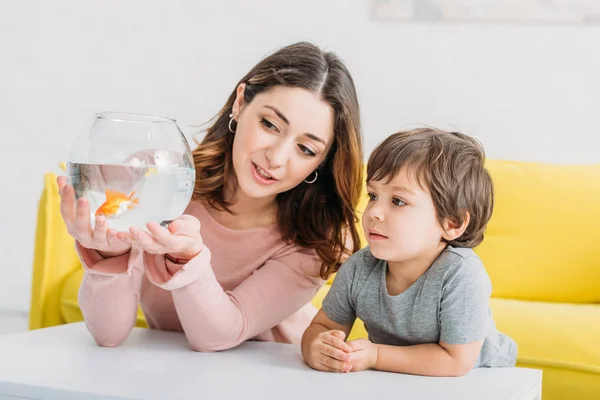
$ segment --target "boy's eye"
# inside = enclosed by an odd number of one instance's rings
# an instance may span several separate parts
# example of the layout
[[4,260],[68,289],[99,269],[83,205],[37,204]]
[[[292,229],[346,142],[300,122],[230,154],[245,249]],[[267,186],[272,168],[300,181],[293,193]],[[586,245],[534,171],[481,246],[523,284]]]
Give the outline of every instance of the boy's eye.
[[264,118],[261,118],[260,124],[266,129],[269,130],[273,131],[273,130],[278,132],[278,130],[276,126],[268,120]]
[[393,198],[392,203],[397,206],[401,206],[406,205],[406,202],[398,198]]
[[376,200],[377,198],[377,196],[376,195],[372,193],[368,193],[369,201],[371,201],[371,202]]
[[307,147],[301,144],[298,144],[299,149],[303,152],[302,153],[306,155],[311,157],[315,157],[316,155],[316,153]]

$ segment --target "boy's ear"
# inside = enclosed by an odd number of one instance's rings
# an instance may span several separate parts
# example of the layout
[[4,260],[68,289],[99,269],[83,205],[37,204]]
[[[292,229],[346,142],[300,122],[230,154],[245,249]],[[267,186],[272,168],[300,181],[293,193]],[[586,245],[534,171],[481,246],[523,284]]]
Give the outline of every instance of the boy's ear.
[[451,241],[456,239],[460,237],[464,232],[469,224],[470,220],[470,213],[467,211],[461,225],[456,221],[449,218],[446,218],[442,227],[444,231],[443,238],[447,241]]

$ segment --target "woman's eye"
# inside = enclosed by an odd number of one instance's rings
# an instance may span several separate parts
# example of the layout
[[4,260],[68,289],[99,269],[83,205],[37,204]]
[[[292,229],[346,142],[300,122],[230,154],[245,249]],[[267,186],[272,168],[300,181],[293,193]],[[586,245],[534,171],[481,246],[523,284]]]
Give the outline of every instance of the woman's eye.
[[304,154],[311,157],[315,157],[316,155],[316,153],[307,147],[301,144],[298,145],[299,148],[302,152]]
[[276,126],[268,120],[262,117],[260,122],[263,127],[268,130],[274,130],[278,132],[278,130]]
[[377,199],[376,195],[372,193],[368,193],[369,202],[370,200],[371,202],[376,200]]
[[402,200],[398,198],[393,198],[392,203],[395,205],[400,206],[407,205],[405,204],[407,203]]

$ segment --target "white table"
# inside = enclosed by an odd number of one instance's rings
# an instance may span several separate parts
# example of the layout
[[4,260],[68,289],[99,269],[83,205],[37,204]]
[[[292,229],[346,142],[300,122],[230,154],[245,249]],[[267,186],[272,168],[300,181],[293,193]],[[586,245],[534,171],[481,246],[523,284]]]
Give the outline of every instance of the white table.
[[436,399],[536,400],[541,398],[541,371],[521,368],[491,369],[476,369],[461,378],[432,378],[372,371],[344,374],[337,374],[314,371],[304,364],[301,358],[299,346],[258,342],[247,342],[232,350],[215,353],[200,353],[191,351],[183,334],[136,328],[125,342],[114,348],[104,348],[97,346],[83,324],[79,323],[23,333],[0,336],[0,399],[162,399],[300,399],[304,400],[339,399]]

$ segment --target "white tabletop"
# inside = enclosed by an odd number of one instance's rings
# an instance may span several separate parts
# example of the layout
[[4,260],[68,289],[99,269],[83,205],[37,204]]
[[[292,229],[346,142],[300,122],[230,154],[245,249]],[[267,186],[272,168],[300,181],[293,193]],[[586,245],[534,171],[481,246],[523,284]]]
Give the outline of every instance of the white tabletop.
[[0,399],[184,399],[218,399],[243,398],[316,400],[320,398],[359,399],[447,399],[528,400],[539,399],[541,387],[541,371],[522,368],[476,369],[461,378],[433,378],[372,371],[344,374],[327,373],[312,370],[302,362],[299,346],[259,342],[247,342],[231,350],[215,353],[200,353],[190,350],[184,334],[135,328],[127,340],[116,348],[104,348],[97,346],[83,324],[78,323],[23,333],[0,336]]

